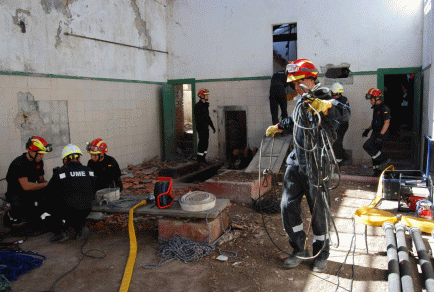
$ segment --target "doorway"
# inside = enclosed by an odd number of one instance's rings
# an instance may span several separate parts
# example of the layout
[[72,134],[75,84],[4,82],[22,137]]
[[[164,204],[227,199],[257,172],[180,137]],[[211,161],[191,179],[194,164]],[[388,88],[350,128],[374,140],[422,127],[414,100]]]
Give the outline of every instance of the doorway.
[[195,101],[193,92],[195,92],[195,79],[184,79],[180,80],[169,80],[168,83],[163,86],[163,122],[164,146],[163,159],[189,159],[196,153],[196,136],[193,127],[193,105]]
[[242,110],[226,110],[225,113],[225,131],[226,135],[225,139],[226,143],[226,158],[229,159],[232,152],[235,150],[243,151],[247,145],[247,140],[246,117],[246,111]]
[[194,153],[194,146],[193,123],[193,112],[192,97],[191,84],[174,84],[175,114],[175,148],[176,155],[180,158],[191,158]]
[[379,69],[377,82],[379,89],[383,91],[384,103],[390,108],[391,116],[391,122],[387,141],[384,145],[383,150],[392,159],[391,164],[400,169],[410,169],[419,170],[420,166],[421,152],[420,130],[421,118],[421,109],[422,103],[421,99],[420,80],[420,68],[398,68],[394,69]]

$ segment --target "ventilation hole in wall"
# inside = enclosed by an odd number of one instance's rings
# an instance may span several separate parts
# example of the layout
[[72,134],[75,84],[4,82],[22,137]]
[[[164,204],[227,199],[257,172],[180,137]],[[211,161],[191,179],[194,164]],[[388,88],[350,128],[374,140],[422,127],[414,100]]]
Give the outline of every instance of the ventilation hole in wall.
[[20,20],[19,25],[21,29],[21,32],[24,33],[26,33],[26,26],[24,22],[22,20],[21,22]]

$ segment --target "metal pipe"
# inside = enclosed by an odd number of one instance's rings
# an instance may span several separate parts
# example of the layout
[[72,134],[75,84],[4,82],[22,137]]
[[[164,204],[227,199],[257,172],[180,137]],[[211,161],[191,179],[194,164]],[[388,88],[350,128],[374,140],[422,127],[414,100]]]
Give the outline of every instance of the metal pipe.
[[400,277],[398,256],[397,251],[396,240],[394,230],[394,226],[392,222],[386,221],[382,226],[385,231],[386,241],[387,254],[388,258],[388,292],[401,292],[401,282]]
[[410,227],[410,233],[413,239],[418,255],[419,260],[419,264],[421,267],[422,273],[425,283],[425,288],[427,292],[434,292],[434,272],[431,261],[430,256],[429,256],[422,238],[420,229],[417,227]]
[[159,50],[151,49],[143,47],[136,46],[127,44],[119,43],[111,41],[100,39],[89,37],[81,35],[72,34],[72,33],[65,32],[64,35],[68,36],[72,36],[85,39],[97,41],[107,43],[123,46],[133,48],[150,51],[155,52],[163,53],[168,54],[168,52]]
[[414,285],[412,275],[412,269],[410,264],[409,259],[408,251],[406,242],[405,231],[406,226],[400,222],[395,225],[396,235],[396,239],[398,251],[398,255],[400,271],[402,290],[404,292],[414,292]]

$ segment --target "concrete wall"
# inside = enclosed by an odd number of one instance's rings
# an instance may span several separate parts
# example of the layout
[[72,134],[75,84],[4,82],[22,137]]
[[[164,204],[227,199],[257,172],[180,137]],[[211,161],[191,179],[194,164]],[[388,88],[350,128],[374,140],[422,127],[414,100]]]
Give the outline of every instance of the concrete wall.
[[[270,80],[263,80],[229,81],[196,83],[196,88],[207,88],[210,92],[209,103],[210,101],[210,116],[216,126],[217,133],[213,135],[210,131],[210,145],[208,151],[209,157],[224,157],[225,153],[225,135],[224,112],[224,107],[237,107],[241,110],[245,110],[247,119],[247,131],[248,143],[250,147],[260,147],[261,141],[265,134],[265,130],[272,124],[268,98],[269,92]],[[352,115],[350,121],[350,127],[344,139],[344,148],[352,150],[353,163],[358,164],[369,163],[369,159],[362,147],[366,139],[361,136],[363,129],[369,127],[372,117],[372,111],[370,103],[365,99],[366,89],[371,87],[376,83],[377,75],[357,75],[353,77],[353,84],[344,85],[345,90],[344,95],[348,97],[352,111]],[[288,101],[288,114],[291,114],[295,106],[296,100]],[[319,81],[325,84],[324,78],[320,78]]]
[[[69,142],[78,145],[83,152],[82,161],[85,165],[90,157],[86,152],[85,147],[87,142],[99,137],[103,138],[108,145],[109,155],[113,155],[119,163],[121,168],[125,168],[130,164],[137,164],[160,155],[161,136],[159,122],[161,118],[160,114],[161,92],[160,85],[128,82],[116,82],[37,77],[15,76],[0,75],[0,101],[1,105],[0,114],[0,134],[2,138],[0,142],[0,177],[5,178],[10,163],[13,159],[25,151],[25,139],[23,135],[24,130],[15,122],[17,117],[22,114],[19,108],[19,98],[23,92],[31,94],[36,102],[61,101],[67,104],[67,115],[69,119]],[[62,146],[55,146],[53,153],[47,154],[44,159],[47,179],[51,177],[53,167],[61,165],[60,153]],[[0,193],[5,192],[6,182],[2,180],[0,186]],[[56,137],[55,133],[50,133],[51,137]],[[41,119],[43,114],[42,110],[39,114]],[[47,137],[48,143],[53,142]]]
[[[166,81],[167,57],[166,0],[157,1],[149,0],[90,1],[78,0],[43,0],[39,1],[23,0],[0,1],[0,119],[2,140],[0,144],[0,178],[4,178],[11,161],[25,150],[24,144],[30,133],[44,135],[55,147],[55,151],[45,157],[47,178],[51,178],[51,168],[60,164],[60,149],[68,142],[76,144],[84,151],[86,142],[98,137],[103,138],[108,144],[109,154],[114,156],[122,168],[160,155],[161,141],[160,133],[161,115],[161,84]],[[0,184],[0,193],[4,192],[6,184],[3,179]],[[27,117],[26,107],[30,107],[31,119]],[[89,157],[86,153],[82,159],[86,164]],[[150,51],[146,49],[158,50],[163,52]]]
[[297,54],[299,58],[308,58],[319,67],[329,63],[336,64],[348,62],[352,71],[372,71],[381,68],[412,67],[420,66],[422,58],[422,31],[423,27],[422,0],[374,1],[365,2],[343,1],[336,2],[331,0],[319,1],[256,1],[252,2],[224,0],[220,1],[206,0],[201,1],[187,0],[174,1],[168,25],[170,39],[169,46],[170,53],[168,73],[169,79],[184,78],[204,79],[261,76],[270,76],[273,70],[272,47],[272,25],[297,22]]
[[423,60],[422,64],[423,74],[423,96],[424,102],[423,115],[425,123],[423,125],[423,134],[434,137],[434,72],[432,65],[434,58],[434,33],[433,29],[434,23],[434,14],[433,9],[434,9],[432,1],[424,0],[424,13],[423,48]]
[[[169,60],[168,75],[170,79],[185,78],[195,78],[198,83],[196,88],[204,87],[211,90],[210,104],[215,120],[219,112],[218,107],[242,105],[248,108],[248,138],[251,145],[258,146],[267,126],[271,124],[268,99],[269,80],[224,81],[225,78],[242,78],[271,76],[273,69],[272,46],[272,26],[277,24],[297,22],[297,54],[299,58],[307,58],[314,62],[318,68],[324,68],[328,64],[349,63],[352,72],[363,73],[353,77],[353,84],[344,85],[346,95],[349,99],[353,112],[350,122],[350,128],[344,141],[344,146],[353,151],[354,163],[370,163],[370,157],[361,149],[364,141],[361,136],[362,130],[368,126],[372,116],[370,105],[363,97],[369,88],[377,86],[376,69],[383,68],[418,67],[422,64],[423,0],[411,1],[403,0],[391,2],[381,1],[367,2],[341,1],[337,5],[335,1],[328,0],[324,1],[256,1],[250,4],[243,2],[226,0],[217,2],[210,0],[199,1],[181,0],[172,3],[170,14],[174,16],[168,20],[169,40]],[[211,135],[209,156],[218,155],[223,142],[215,135]],[[295,102],[289,102],[289,113]],[[222,81],[207,82],[222,78]]]
[[[25,0],[8,0],[0,2],[0,51],[2,55],[0,62],[0,71],[19,71],[78,76],[158,81],[165,81],[167,54],[144,50],[126,46],[134,46],[157,50],[166,51],[166,1],[139,0],[128,0],[110,1],[96,0],[92,1],[76,0],[65,1],[61,0],[43,0],[39,1]],[[104,42],[67,35],[65,33],[118,43],[118,44]],[[26,27],[26,33],[21,32],[20,22],[24,22]]]

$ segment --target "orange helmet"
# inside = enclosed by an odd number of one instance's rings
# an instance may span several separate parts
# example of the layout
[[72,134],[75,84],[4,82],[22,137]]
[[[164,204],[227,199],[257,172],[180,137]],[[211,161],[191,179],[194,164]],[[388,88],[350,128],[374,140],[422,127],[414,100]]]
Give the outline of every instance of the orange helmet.
[[52,151],[52,145],[47,143],[47,141],[43,138],[39,136],[33,136],[29,138],[26,144],[26,149],[30,151],[32,151],[43,154],[46,154]]
[[365,97],[366,99],[370,99],[373,98],[378,99],[378,98],[382,99],[383,95],[380,89],[376,88],[373,88],[369,89]]
[[97,154],[106,153],[108,152],[108,148],[106,143],[105,142],[105,141],[100,138],[98,138],[89,143],[87,143],[86,148],[87,152],[91,154]]
[[292,82],[296,80],[303,79],[311,77],[312,78],[316,78],[319,73],[319,72],[315,66],[312,62],[306,59],[299,59],[295,61],[288,61],[285,72],[287,76],[287,82]]
[[209,90],[204,88],[201,88],[198,92],[198,97],[201,98],[205,96],[205,95],[209,95]]

